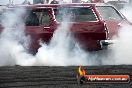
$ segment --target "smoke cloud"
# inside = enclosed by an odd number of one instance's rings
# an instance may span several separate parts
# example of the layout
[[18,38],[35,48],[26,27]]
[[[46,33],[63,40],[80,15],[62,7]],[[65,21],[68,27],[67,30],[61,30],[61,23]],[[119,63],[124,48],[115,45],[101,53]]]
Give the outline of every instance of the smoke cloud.
[[52,65],[56,66],[60,65],[59,66],[78,65],[87,65],[87,58],[86,60],[87,55],[84,51],[80,49],[79,45],[77,45],[77,44],[71,36],[70,30],[69,30],[72,25],[70,22],[70,24],[68,23],[71,19],[70,20],[70,15],[66,14],[64,14],[68,11],[66,10],[61,11],[63,12],[63,17],[62,15],[63,21],[62,20],[61,24],[54,33],[49,45],[47,45],[43,43],[43,45],[41,42],[41,46],[43,47],[40,47],[37,54],[36,55],[37,61],[38,61],[37,65],[45,65],[52,66]]
[[87,59],[85,57],[85,53],[83,51],[82,52],[78,46],[73,47],[73,49],[71,49],[72,47],[71,48],[71,43],[75,43],[71,40],[70,34],[68,30],[69,28],[69,24],[67,22],[63,22],[60,27],[56,30],[51,41],[50,45],[48,45],[42,44],[42,45],[41,49],[40,47],[36,56],[39,59],[36,61],[39,61],[39,64],[48,65],[58,65],[63,66],[70,65],[83,64],[87,64],[86,61],[87,63]]
[[[117,65],[124,64],[132,64],[132,58],[131,60],[132,56],[132,52],[131,54],[132,48],[132,39],[131,41],[132,37],[132,25],[130,25],[123,23],[125,24],[121,24],[121,27],[118,33],[118,36],[115,38],[114,39],[118,41],[114,42],[116,43],[112,45],[108,51],[109,58],[108,56],[107,59],[102,62],[105,64]],[[132,15],[132,9],[130,5],[129,6],[125,6],[121,11],[130,22],[132,22],[132,18],[131,13]]]
[[[119,37],[116,37],[117,42],[116,43],[112,45],[111,50],[112,48],[112,56],[113,56],[111,61],[113,62],[110,64],[117,64],[115,65],[124,64],[132,64],[132,58],[131,60],[132,56],[131,52],[132,50],[132,45],[131,47],[132,43],[132,39],[131,41],[132,37],[132,25],[123,24],[120,26],[122,26],[119,31],[118,36]],[[130,5],[126,6],[121,10],[121,11],[126,18],[131,22],[132,22],[132,18],[131,13],[132,15],[132,9]]]
[[[1,34],[0,35],[0,66],[10,65],[33,66],[60,66],[82,65],[111,65],[128,64],[132,64],[132,59],[131,61],[132,56],[131,52],[132,50],[132,46],[131,48],[132,42],[132,27],[129,25],[122,25],[122,27],[119,32],[118,37],[114,38],[118,41],[117,42],[109,47],[108,50],[104,50],[96,52],[86,52],[79,47],[78,43],[73,39],[71,34],[69,30],[72,25],[69,25],[68,20],[70,20],[70,16],[69,19],[64,19],[60,26],[57,29],[54,33],[52,38],[49,44],[48,45],[42,42],[40,42],[41,47],[39,48],[37,53],[35,54],[37,55],[33,55],[28,52],[29,46],[31,42],[30,36],[25,34],[25,27],[24,20],[21,16],[25,13],[25,9],[15,9],[13,12],[11,11],[6,12],[2,14],[1,19],[1,23],[4,28]],[[131,17],[129,18],[130,15],[126,18],[131,19]]]
[[[49,45],[47,45],[44,43],[40,42],[41,46],[38,50],[37,54],[35,55],[28,53],[28,49],[30,44],[30,36],[26,36],[25,33],[25,28],[24,21],[22,17],[22,15],[26,12],[22,9],[16,9],[12,12],[13,11],[8,11],[2,14],[1,21],[2,19],[1,23],[4,28],[0,36],[0,40],[1,44],[0,49],[0,64],[1,66],[6,65],[15,65],[30,66],[37,65],[54,66],[54,65],[58,66],[77,65],[87,65],[87,61],[88,62],[86,58],[88,54],[87,54],[82,50],[80,48],[71,37],[69,30],[71,25],[68,24],[68,20],[66,19],[65,19],[55,32],[53,35],[53,37]],[[75,45],[74,47],[71,47],[71,43]]]
[[132,46],[132,39],[131,41],[132,37],[132,26],[128,25],[126,25],[120,29],[119,33],[119,37],[116,39],[118,40],[115,44],[114,46],[113,44],[113,48],[115,56],[115,64],[132,64],[132,58],[131,60],[132,56],[132,52],[131,54],[132,48],[131,44]]
[[29,59],[27,58],[31,58],[31,55],[27,53],[28,48],[30,43],[30,37],[25,35],[25,28],[24,21],[22,17],[22,16],[25,12],[25,10],[21,9],[16,9],[12,11],[7,11],[2,14],[1,17],[1,23],[3,28],[2,32],[0,36],[0,63],[1,67],[3,65],[11,65],[22,64],[22,65],[26,64],[26,61],[27,63]]
[[[132,12],[132,8],[131,4],[126,6],[121,10],[121,11],[130,22],[132,22],[132,14],[131,16]],[[126,11],[127,11],[127,12],[126,13]]]

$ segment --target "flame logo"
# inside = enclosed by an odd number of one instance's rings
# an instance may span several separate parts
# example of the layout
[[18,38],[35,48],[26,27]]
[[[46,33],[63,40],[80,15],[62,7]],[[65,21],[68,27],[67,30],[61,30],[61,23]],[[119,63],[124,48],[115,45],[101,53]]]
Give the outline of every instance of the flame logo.
[[78,71],[80,76],[84,76],[86,73],[84,69],[80,66],[79,65]]

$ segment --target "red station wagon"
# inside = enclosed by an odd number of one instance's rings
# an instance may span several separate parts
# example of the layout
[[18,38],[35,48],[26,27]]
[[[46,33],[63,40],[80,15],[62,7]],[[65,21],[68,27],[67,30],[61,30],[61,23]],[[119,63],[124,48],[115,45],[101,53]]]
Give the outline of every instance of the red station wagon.
[[105,48],[110,44],[112,43],[111,38],[118,33],[118,29],[120,28],[120,24],[125,22],[129,23],[124,16],[113,7],[112,6],[108,6],[104,4],[99,5],[97,4],[91,3],[89,4],[57,4],[53,5],[49,4],[29,5],[15,6],[16,8],[18,7],[22,7],[26,8],[28,14],[25,22],[26,26],[26,32],[31,35],[32,41],[31,48],[32,52],[36,52],[39,47],[39,41],[40,39],[48,44],[51,39],[53,35],[54,32],[61,23],[62,21],[62,12],[65,10],[73,16],[69,18],[73,19],[68,23],[72,25],[70,29],[72,36],[75,40],[80,46],[82,48],[85,50],[100,50]]

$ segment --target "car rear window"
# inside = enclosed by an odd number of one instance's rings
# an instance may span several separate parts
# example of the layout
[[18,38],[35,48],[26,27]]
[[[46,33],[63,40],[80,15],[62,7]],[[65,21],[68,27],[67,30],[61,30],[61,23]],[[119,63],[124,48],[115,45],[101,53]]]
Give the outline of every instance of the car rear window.
[[112,19],[115,20],[119,20],[119,21],[123,19],[119,12],[114,8],[111,6],[97,6],[97,8],[99,11],[99,12],[105,21],[106,20]]
[[54,13],[55,17],[58,22],[62,22],[64,17],[65,18],[67,18],[70,14],[70,18],[69,16],[70,19],[70,22],[84,22],[97,21],[97,20],[96,16],[93,11],[92,8],[88,7],[87,8],[81,7],[72,7],[68,8],[60,8],[54,9]]
[[27,11],[26,24],[28,26],[37,26],[42,25],[49,26],[50,24],[50,18],[48,13],[48,9],[42,9],[44,10],[39,9],[41,10],[37,9],[39,10],[29,10]]

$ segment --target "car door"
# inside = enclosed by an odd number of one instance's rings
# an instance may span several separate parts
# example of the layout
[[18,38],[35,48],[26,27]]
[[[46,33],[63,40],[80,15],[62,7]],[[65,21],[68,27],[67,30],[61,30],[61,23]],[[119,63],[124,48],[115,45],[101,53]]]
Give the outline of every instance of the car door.
[[[73,7],[75,6],[71,7],[65,7],[57,9],[60,10],[60,14],[58,10],[58,13],[54,12],[59,15],[57,17],[56,15],[56,20],[60,22],[61,22],[63,21],[59,18],[62,16],[65,14],[65,15],[67,19],[69,18],[71,20],[68,20],[71,26],[70,30],[72,35],[71,35],[74,40],[84,49],[93,50],[97,50],[101,47],[100,46],[98,42],[98,40],[105,40],[106,38],[106,34],[103,22],[101,22],[99,21],[97,16],[96,13],[95,13],[93,8],[89,6],[87,7],[77,6]],[[63,12],[65,13],[62,13]]]
[[40,41],[44,43],[48,43],[50,40],[53,34],[53,23],[52,21],[54,20],[52,15],[51,12],[52,14],[51,10],[52,12],[51,8],[46,8],[38,7],[40,8],[35,8],[31,10],[26,10],[29,12],[27,12],[28,14],[26,18],[26,23],[25,21],[26,26],[26,30],[27,34],[29,34],[31,37],[31,49],[30,47],[31,51],[35,52],[33,51],[37,52],[35,51],[40,47],[39,42],[40,44]]

